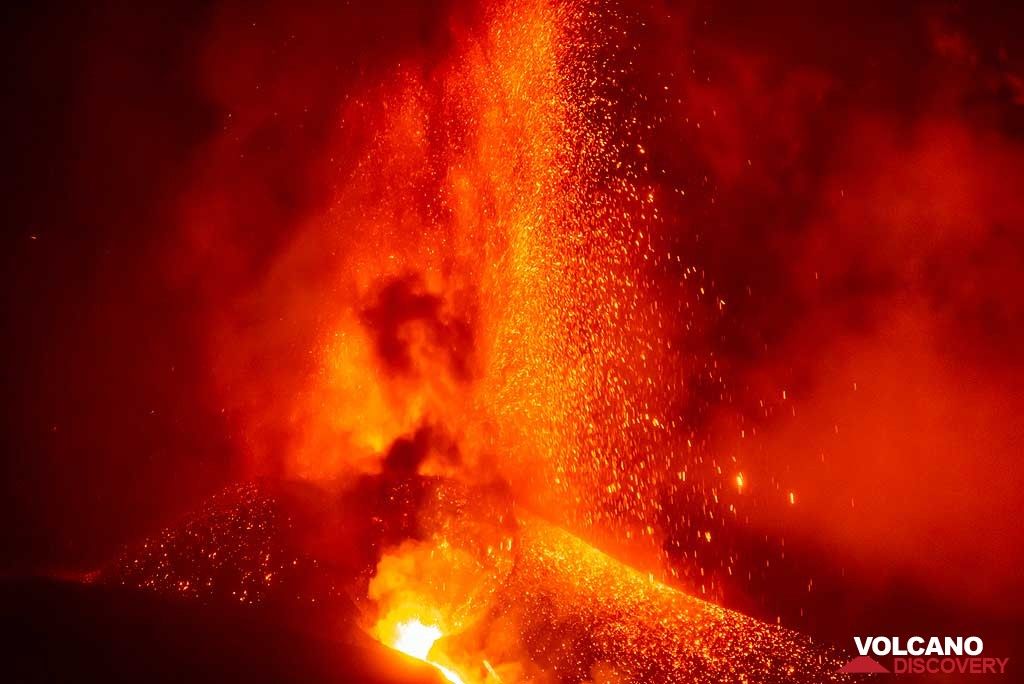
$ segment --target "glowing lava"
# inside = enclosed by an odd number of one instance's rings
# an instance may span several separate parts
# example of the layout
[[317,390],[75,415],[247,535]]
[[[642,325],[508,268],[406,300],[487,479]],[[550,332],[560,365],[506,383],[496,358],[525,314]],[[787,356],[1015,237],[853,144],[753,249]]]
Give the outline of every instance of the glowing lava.
[[[575,535],[535,518],[519,518],[513,559],[492,569],[477,565],[464,553],[451,554],[456,533],[399,546],[383,556],[371,594],[380,611],[365,627],[379,643],[430,665],[449,681],[461,684],[534,681],[675,683],[713,684],[723,681],[754,681],[777,684],[842,681],[836,672],[844,661],[827,647],[793,631],[752,618],[689,595],[598,550]],[[331,564],[300,556],[288,542],[296,533],[285,521],[297,518],[296,501],[251,483],[222,492],[181,526],[170,528],[130,550],[100,580],[203,601],[303,609],[296,624],[303,629],[335,628],[345,605],[335,597],[337,585],[346,583]],[[475,601],[464,600],[468,589],[487,585],[495,583]],[[478,513],[458,520],[478,521]],[[474,524],[474,536],[487,538]]]
[[395,630],[396,636],[394,641],[390,644],[392,648],[429,664],[438,670],[450,681],[456,684],[464,684],[462,678],[452,670],[430,660],[428,656],[434,644],[443,634],[437,626],[423,624],[419,619],[411,619],[397,624]]
[[393,644],[393,648],[421,660],[427,660],[427,656],[432,646],[442,635],[441,630],[434,625],[425,625],[417,619],[412,619],[399,624],[396,628],[397,636]]

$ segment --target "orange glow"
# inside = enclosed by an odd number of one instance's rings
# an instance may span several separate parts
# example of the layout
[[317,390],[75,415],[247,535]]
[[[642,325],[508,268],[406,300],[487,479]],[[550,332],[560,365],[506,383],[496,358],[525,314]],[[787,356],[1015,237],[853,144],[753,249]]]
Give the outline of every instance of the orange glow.
[[442,635],[441,630],[434,626],[425,625],[417,619],[411,619],[395,626],[396,637],[392,645],[395,649],[421,660],[426,660],[432,646]]
[[394,626],[396,636],[391,646],[396,650],[428,663],[437,669],[451,682],[455,684],[464,684],[462,678],[452,670],[430,660],[428,656],[434,644],[442,635],[441,630],[431,625],[425,625],[417,619],[411,619]]
[[[645,271],[658,262],[650,230],[658,211],[652,189],[642,185],[637,123],[613,114],[615,16],[600,13],[587,2],[510,1],[487,9],[479,22],[454,23],[451,51],[428,65],[395,65],[345,100],[339,109],[337,132],[324,143],[324,174],[333,179],[323,207],[307,216],[275,259],[253,301],[271,310],[257,312],[264,329],[228,319],[218,340],[216,377],[229,403],[240,410],[253,470],[320,482],[342,482],[379,470],[388,445],[424,425],[437,426],[457,445],[461,473],[472,473],[483,463],[524,494],[524,502],[573,529],[649,525],[656,483],[619,475],[638,468],[655,475],[670,452],[675,426],[661,397],[676,393],[680,376],[663,368],[664,347],[656,338],[668,315],[652,303]],[[296,369],[251,370],[268,355],[297,354]],[[441,454],[429,454],[422,470],[443,475],[452,470]],[[196,225],[205,223],[209,201],[198,203]]]

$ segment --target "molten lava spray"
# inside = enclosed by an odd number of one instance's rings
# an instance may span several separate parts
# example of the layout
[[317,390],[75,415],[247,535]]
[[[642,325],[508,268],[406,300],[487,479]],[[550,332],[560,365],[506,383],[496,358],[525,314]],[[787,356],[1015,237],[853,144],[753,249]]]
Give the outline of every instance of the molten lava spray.
[[[598,3],[513,0],[479,11],[455,11],[445,53],[403,60],[362,81],[342,100],[316,156],[322,196],[262,270],[256,286],[223,312],[213,350],[218,384],[249,445],[253,471],[340,485],[380,470],[382,458],[394,441],[428,425],[436,437],[419,471],[480,482],[495,478],[509,483],[517,501],[572,529],[591,534],[654,536],[658,487],[678,482],[684,470],[686,431],[667,414],[684,366],[660,334],[665,314],[651,295],[651,271],[671,257],[657,250],[651,227],[659,223],[656,195],[643,179],[647,173],[643,138],[635,117],[622,115],[620,75],[628,62],[627,19]],[[212,185],[205,176],[187,211],[203,241],[237,189]],[[230,163],[260,132],[244,111],[233,117],[212,151],[213,165]]]
[[[499,483],[509,503],[612,547],[629,548],[634,562],[658,571],[660,495],[684,484],[693,444],[685,427],[671,413],[689,364],[666,336],[667,316],[693,317],[703,295],[680,278],[674,311],[665,311],[653,295],[654,275],[682,271],[679,258],[658,245],[659,211],[641,125],[627,105],[631,17],[597,1],[510,0],[483,9],[454,9],[445,33],[444,50],[406,56],[358,81],[338,104],[335,125],[325,127],[314,157],[316,199],[219,319],[212,349],[217,383],[249,446],[253,474],[302,479],[346,493],[373,476],[442,477],[474,486]],[[424,516],[414,495],[402,534],[378,542],[382,553],[367,591],[376,618],[367,628],[385,643],[444,669],[434,642],[492,617],[500,584],[511,572],[514,535],[498,525],[483,538],[452,534],[452,511]],[[233,112],[185,209],[198,253],[225,254],[225,245],[209,244],[210,226],[238,217],[239,189],[209,182],[226,176],[262,134],[267,111],[252,107]],[[469,505],[458,514],[481,517],[479,505]]]

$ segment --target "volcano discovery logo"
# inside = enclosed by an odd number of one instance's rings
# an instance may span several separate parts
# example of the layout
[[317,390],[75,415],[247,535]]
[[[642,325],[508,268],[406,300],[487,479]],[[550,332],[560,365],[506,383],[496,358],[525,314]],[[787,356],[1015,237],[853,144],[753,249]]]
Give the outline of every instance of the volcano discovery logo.
[[[976,636],[941,637],[937,636],[926,637],[914,636],[904,639],[897,636],[854,636],[856,650],[860,654],[838,671],[845,673],[941,674],[1005,674],[1009,658],[983,657],[984,645],[982,639]],[[874,658],[887,658],[892,657],[891,664],[887,667]]]

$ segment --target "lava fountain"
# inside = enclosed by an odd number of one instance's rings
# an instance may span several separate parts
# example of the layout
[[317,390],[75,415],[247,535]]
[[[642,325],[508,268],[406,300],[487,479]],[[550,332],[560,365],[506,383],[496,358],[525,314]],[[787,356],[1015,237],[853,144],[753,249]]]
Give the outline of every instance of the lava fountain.
[[[659,210],[639,119],[629,109],[624,78],[629,66],[628,17],[600,1],[513,0],[454,14],[441,53],[413,54],[360,80],[337,105],[337,125],[326,129],[314,155],[316,200],[231,302],[214,316],[211,352],[217,394],[244,437],[252,475],[301,482],[328,493],[334,522],[302,537],[299,551],[245,550],[236,562],[258,565],[256,585],[230,589],[239,601],[255,600],[292,573],[300,557],[338,574],[299,594],[323,604],[323,592],[353,598],[362,627],[381,643],[428,663],[450,681],[467,684],[525,681],[677,681],[683,675],[710,681],[743,662],[772,678],[820,676],[832,662],[793,635],[699,601],[659,582],[659,496],[685,486],[693,435],[671,409],[688,367],[666,334],[671,316],[693,317],[703,295],[681,281],[670,312],[656,295],[653,275],[680,262],[658,244]],[[222,182],[263,132],[264,106],[242,107],[212,146],[185,210],[190,251],[211,259],[239,251],[249,188]],[[181,539],[173,531],[119,563],[122,582],[188,593],[213,591],[212,569],[181,571],[161,560]],[[186,547],[219,568],[216,526],[200,523]],[[644,572],[619,564],[582,541],[624,549]],[[250,502],[213,517],[233,521]]]
[[[445,53],[407,59],[355,88],[338,104],[337,123],[317,150],[316,178],[330,177],[315,208],[296,226],[253,286],[217,315],[211,350],[218,394],[244,435],[254,475],[278,474],[314,482],[340,482],[380,470],[382,459],[394,441],[428,425],[447,443],[428,454],[423,471],[476,481],[497,478],[509,483],[520,502],[574,529],[645,530],[655,515],[654,490],[676,476],[674,449],[685,443],[683,427],[669,417],[670,398],[681,382],[659,331],[667,328],[648,273],[669,258],[656,249],[657,202],[645,176],[640,124],[622,108],[619,77],[628,59],[619,16],[600,3],[515,1],[454,17]],[[238,189],[203,177],[185,209],[205,251],[227,247],[210,244],[210,221],[211,209],[239,204]],[[212,146],[208,173],[222,178],[251,133],[240,121]],[[254,374],[268,357],[284,361]]]

